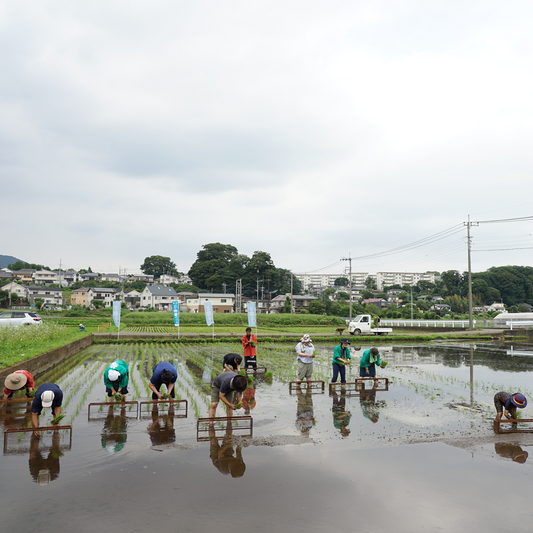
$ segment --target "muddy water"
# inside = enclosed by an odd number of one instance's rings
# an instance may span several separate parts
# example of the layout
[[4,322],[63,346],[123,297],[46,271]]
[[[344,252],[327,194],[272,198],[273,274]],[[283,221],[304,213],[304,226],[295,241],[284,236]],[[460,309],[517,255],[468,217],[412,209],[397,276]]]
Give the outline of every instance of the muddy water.
[[[72,423],[72,433],[46,434],[37,442],[21,432],[5,438],[0,491],[2,530],[32,527],[45,531],[93,532],[108,528],[117,531],[203,531],[210,527],[222,532],[345,529],[360,531],[530,531],[532,514],[529,504],[533,459],[526,456],[533,444],[533,434],[494,435],[492,397],[499,388],[533,390],[533,346],[455,345],[384,347],[381,352],[390,365],[379,374],[390,378],[390,391],[368,391],[361,395],[289,393],[288,384],[277,378],[270,382],[257,378],[246,404],[254,422],[252,437],[239,427],[197,435],[196,415],[207,416],[208,377],[230,347],[182,349],[142,345],[133,346],[93,346],[70,363],[37,381],[56,381],[65,392],[63,423]],[[179,370],[178,391],[190,401],[187,415],[162,411],[91,407],[89,418],[86,405],[104,400],[102,371],[116,356],[130,361],[131,372],[130,399],[145,400],[151,365],[160,358],[174,362]],[[0,411],[3,428],[24,427],[28,422],[28,408],[11,406]],[[280,374],[290,376],[293,357],[289,351],[270,349],[263,362],[288,368]],[[321,347],[315,370],[316,377],[328,377],[331,347]],[[533,419],[533,403],[524,410],[525,417]]]

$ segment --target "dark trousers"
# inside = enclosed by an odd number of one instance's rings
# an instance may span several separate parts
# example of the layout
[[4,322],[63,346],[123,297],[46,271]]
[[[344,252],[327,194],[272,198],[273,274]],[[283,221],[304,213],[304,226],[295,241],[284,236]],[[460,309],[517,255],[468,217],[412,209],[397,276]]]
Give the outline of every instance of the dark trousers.
[[246,356],[244,357],[245,361],[245,368],[251,367],[253,368],[257,368],[256,357],[257,356]]
[[[153,384],[158,392],[160,392],[160,389],[163,383],[164,382],[155,382],[157,383],[153,383]],[[175,398],[175,387],[173,387],[171,392],[170,395],[171,398]],[[153,392],[152,393],[152,398],[153,400],[157,400],[158,399],[157,395]],[[168,384],[167,386],[167,391],[168,389]]]
[[362,367],[360,367],[360,377],[375,377],[376,373],[376,370],[375,363],[369,363],[368,368],[368,375],[366,372],[366,368]]
[[346,383],[346,379],[345,374],[346,370],[345,366],[338,363],[333,363],[333,374],[332,383],[336,383],[338,377],[339,373],[341,377],[341,383]]

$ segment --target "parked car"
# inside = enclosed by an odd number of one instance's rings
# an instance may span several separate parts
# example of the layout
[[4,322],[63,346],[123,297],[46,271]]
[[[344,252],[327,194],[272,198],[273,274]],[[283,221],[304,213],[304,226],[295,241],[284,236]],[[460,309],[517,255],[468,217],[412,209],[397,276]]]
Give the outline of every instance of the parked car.
[[42,325],[42,318],[38,314],[34,312],[22,311],[8,311],[0,313],[0,326],[19,326]]

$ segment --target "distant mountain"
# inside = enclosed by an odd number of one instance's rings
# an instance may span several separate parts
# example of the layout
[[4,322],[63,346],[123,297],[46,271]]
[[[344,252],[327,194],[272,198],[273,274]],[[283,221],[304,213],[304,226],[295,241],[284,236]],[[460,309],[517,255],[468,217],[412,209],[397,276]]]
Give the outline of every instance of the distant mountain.
[[16,257],[5,255],[0,255],[0,268],[4,268],[8,266],[9,265],[21,260],[16,258]]

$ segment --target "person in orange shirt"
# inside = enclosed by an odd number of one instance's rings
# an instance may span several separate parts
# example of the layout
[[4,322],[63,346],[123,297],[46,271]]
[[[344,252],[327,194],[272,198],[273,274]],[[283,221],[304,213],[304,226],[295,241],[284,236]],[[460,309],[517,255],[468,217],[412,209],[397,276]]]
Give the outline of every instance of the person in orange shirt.
[[249,326],[246,330],[246,334],[242,338],[242,342],[244,349],[244,354],[245,364],[244,368],[252,367],[253,368],[257,368],[256,355],[256,348],[257,340],[256,336],[252,334],[252,330]]

